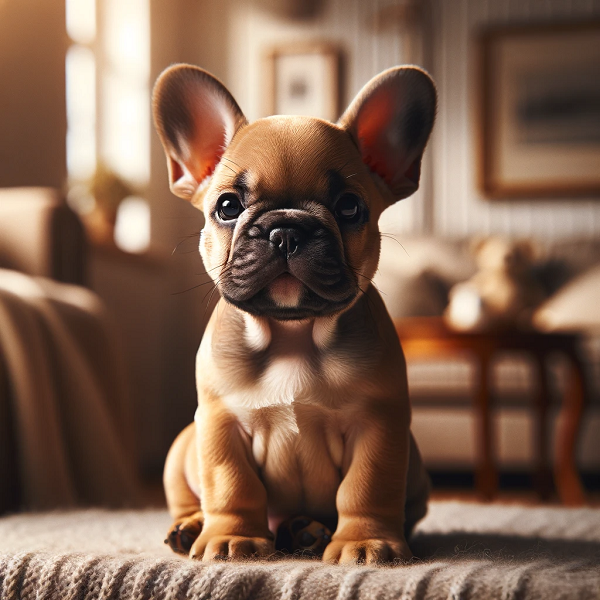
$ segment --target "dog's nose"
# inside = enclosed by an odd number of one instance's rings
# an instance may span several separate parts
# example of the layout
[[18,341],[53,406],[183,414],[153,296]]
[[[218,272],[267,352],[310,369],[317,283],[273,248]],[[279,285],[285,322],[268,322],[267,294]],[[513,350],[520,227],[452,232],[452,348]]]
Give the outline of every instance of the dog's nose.
[[291,256],[297,252],[303,240],[304,236],[302,232],[298,229],[290,227],[284,228],[274,228],[269,234],[269,240],[286,258]]

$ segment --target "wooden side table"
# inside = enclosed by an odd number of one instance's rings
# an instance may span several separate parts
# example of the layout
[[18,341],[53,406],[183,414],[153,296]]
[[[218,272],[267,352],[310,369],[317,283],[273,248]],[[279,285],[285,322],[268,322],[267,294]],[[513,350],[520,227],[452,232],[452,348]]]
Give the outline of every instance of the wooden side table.
[[494,440],[490,406],[491,363],[497,353],[503,351],[522,351],[531,355],[536,365],[537,391],[534,404],[535,424],[535,487],[542,497],[548,497],[551,489],[551,470],[547,463],[548,441],[549,376],[546,363],[549,355],[559,353],[565,356],[570,366],[569,382],[562,398],[555,443],[553,468],[554,482],[561,502],[567,505],[580,505],[585,503],[585,494],[575,465],[575,450],[584,406],[587,395],[583,367],[579,352],[579,335],[575,333],[545,333],[536,331],[502,330],[482,332],[459,332],[447,327],[442,318],[410,318],[395,321],[396,330],[401,341],[407,360],[429,358],[467,353],[476,361],[478,367],[474,409],[476,417],[476,445],[478,457],[476,468],[476,486],[485,498],[490,499],[496,495],[498,487],[498,473],[494,455]]

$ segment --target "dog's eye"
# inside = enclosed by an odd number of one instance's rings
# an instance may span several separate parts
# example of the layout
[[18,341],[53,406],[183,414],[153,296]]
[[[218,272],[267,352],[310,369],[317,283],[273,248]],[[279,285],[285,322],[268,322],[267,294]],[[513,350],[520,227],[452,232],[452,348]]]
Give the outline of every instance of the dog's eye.
[[222,195],[218,200],[217,209],[219,217],[223,220],[232,220],[237,218],[243,210],[241,203],[235,194],[231,193],[227,193]]
[[349,193],[344,193],[338,200],[335,206],[335,213],[338,218],[346,222],[356,222],[360,215],[360,200],[356,195]]

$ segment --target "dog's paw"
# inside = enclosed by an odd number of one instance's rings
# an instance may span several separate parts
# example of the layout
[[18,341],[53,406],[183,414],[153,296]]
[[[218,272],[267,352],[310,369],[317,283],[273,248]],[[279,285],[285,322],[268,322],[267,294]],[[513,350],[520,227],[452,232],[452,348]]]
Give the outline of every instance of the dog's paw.
[[407,561],[412,558],[412,554],[406,542],[402,540],[393,540],[367,539],[358,541],[336,540],[329,543],[325,550],[323,557],[323,561],[329,563],[346,565],[365,564],[383,564],[398,561]]
[[202,512],[198,512],[190,516],[176,520],[173,524],[164,541],[175,553],[188,555],[195,541],[201,533],[203,525],[203,517]]
[[331,531],[323,524],[308,517],[302,516],[297,516],[281,523],[278,527],[275,546],[277,550],[292,552],[301,552],[307,555],[321,556],[326,546],[331,540]]
[[201,535],[193,544],[189,554],[190,558],[204,561],[266,557],[270,555],[274,552],[274,544],[272,539],[256,537],[235,536],[231,535],[215,536],[210,537]]

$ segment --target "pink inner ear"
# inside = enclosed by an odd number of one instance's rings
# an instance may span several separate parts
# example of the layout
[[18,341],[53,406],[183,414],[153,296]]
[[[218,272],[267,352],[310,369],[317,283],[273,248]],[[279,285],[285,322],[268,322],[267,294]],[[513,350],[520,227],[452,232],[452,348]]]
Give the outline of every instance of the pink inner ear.
[[181,166],[175,159],[171,158],[170,161],[171,175],[171,179],[172,179],[171,183],[174,183],[179,180],[184,176],[184,172]]
[[235,120],[229,108],[220,97],[208,95],[196,99],[194,119],[194,132],[185,151],[184,163],[199,184],[212,174],[233,134],[235,127]]
[[387,183],[392,184],[395,175],[404,157],[395,155],[393,147],[389,142],[388,137],[394,133],[388,129],[394,125],[394,104],[397,100],[390,91],[383,90],[371,98],[359,113],[357,121],[357,136],[364,162]]

